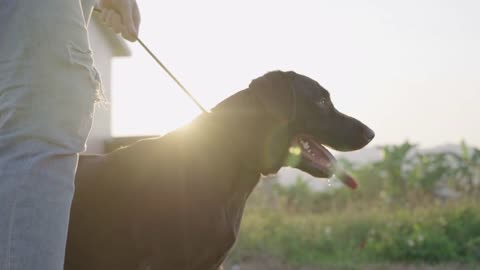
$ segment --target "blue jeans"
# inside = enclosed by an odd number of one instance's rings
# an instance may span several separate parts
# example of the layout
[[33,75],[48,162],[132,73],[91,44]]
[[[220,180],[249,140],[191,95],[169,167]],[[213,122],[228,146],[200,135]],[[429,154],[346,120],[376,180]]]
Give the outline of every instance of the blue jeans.
[[85,142],[91,127],[94,103],[100,87],[99,76],[93,65],[86,27],[93,2],[77,0],[0,0],[0,270],[62,270],[63,265],[69,214],[74,188],[73,181],[79,153],[85,150]]

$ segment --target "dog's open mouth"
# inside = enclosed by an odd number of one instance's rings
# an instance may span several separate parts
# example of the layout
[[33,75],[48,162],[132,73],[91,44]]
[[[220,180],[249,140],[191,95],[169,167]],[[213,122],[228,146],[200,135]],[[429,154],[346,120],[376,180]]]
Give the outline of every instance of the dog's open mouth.
[[329,178],[334,174],[345,184],[351,188],[356,188],[357,186],[356,181],[347,173],[337,166],[337,161],[333,155],[320,143],[312,136],[304,134],[300,134],[293,137],[290,147],[290,153],[299,156],[300,158],[296,167],[310,174],[315,177]]
[[301,163],[306,163],[303,165],[308,165],[312,169],[316,169],[322,175],[315,175],[313,176],[326,177],[331,177],[334,172],[334,167],[336,163],[335,157],[321,144],[317,143],[313,137],[309,135],[302,134],[300,135],[294,136],[291,146],[300,151]]

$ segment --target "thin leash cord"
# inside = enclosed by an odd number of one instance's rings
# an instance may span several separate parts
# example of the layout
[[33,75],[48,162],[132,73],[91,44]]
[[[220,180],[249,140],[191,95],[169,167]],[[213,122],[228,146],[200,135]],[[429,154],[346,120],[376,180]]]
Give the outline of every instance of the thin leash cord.
[[[140,44],[145,50],[168,75],[172,78],[181,89],[195,104],[202,112],[207,113],[208,113],[208,109],[207,111],[197,100],[180,82],[168,69],[155,55],[145,44],[139,37],[135,37]],[[99,13],[103,12],[98,8],[94,8],[94,11]]]

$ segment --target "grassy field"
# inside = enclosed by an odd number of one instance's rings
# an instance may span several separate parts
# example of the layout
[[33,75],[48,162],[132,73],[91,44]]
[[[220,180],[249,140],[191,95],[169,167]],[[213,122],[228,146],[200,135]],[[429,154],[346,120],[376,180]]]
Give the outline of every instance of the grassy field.
[[355,206],[337,213],[329,212],[320,214],[310,213],[293,213],[280,210],[274,211],[252,207],[248,209],[243,221],[240,237],[230,258],[231,263],[238,263],[244,261],[261,261],[262,257],[272,258],[294,266],[314,265],[319,264],[343,267],[355,265],[385,263],[423,263],[434,264],[456,262],[454,263],[470,264],[480,261],[480,207],[477,201],[466,200],[447,204],[434,204],[429,207],[419,206],[409,209],[404,208]]
[[[239,238],[228,260],[228,269],[241,270],[259,269],[296,270],[331,269],[480,269],[480,193],[472,175],[467,173],[480,169],[479,163],[472,163],[466,154],[461,160],[468,160],[455,166],[444,155],[413,157],[414,161],[407,161],[403,158],[409,153],[400,146],[387,148],[392,156],[398,159],[398,151],[404,151],[401,160],[383,160],[377,163],[351,169],[361,184],[360,190],[333,189],[328,192],[312,192],[302,180],[290,187],[275,186],[267,190],[258,188],[251,196],[243,219]],[[453,200],[440,200],[434,196],[434,186],[442,182],[461,192],[461,197]],[[469,188],[462,190],[459,183],[470,183]],[[406,163],[410,171],[404,169]]]

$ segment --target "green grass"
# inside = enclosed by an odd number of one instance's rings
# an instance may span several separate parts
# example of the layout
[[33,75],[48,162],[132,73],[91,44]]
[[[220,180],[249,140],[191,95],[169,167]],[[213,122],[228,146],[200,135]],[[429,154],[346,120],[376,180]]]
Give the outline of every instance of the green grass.
[[425,263],[432,264],[450,262],[458,262],[468,264],[480,262],[480,210],[479,201],[471,200],[464,200],[460,202],[446,204],[432,203],[424,203],[415,207],[362,205],[362,202],[356,202],[337,212],[329,211],[322,213],[300,212],[288,211],[283,208],[274,210],[256,205],[250,205],[245,213],[239,238],[230,258],[233,263],[266,256],[276,258],[293,265],[329,265],[350,266],[390,262],[409,263]]

